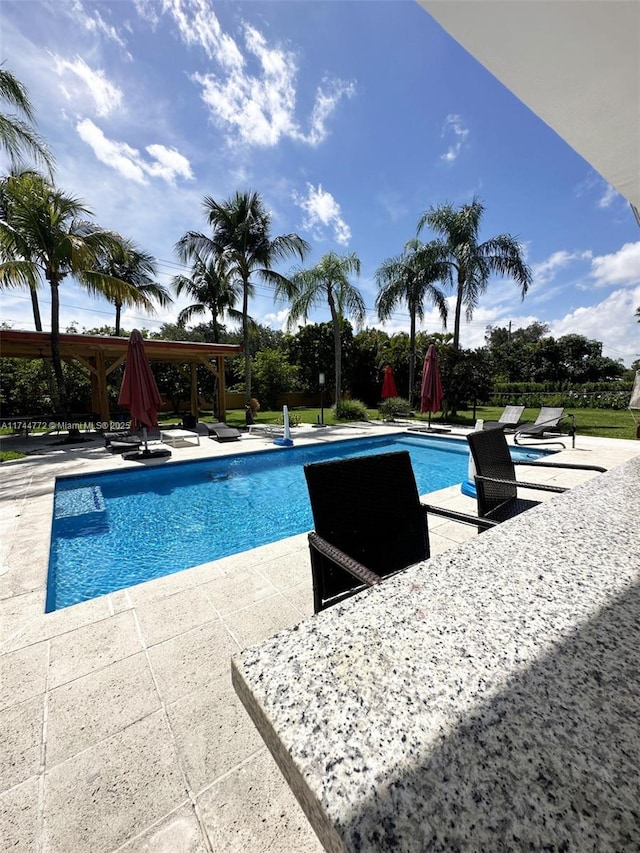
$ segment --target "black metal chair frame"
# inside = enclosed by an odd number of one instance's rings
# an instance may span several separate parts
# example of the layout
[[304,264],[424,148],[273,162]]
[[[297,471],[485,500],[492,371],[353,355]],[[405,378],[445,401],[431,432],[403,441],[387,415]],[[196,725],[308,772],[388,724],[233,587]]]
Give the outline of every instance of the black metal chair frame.
[[499,522],[515,516],[539,503],[539,501],[518,498],[518,488],[524,488],[557,493],[567,491],[567,487],[545,484],[520,481],[516,478],[515,466],[526,466],[603,472],[607,470],[600,466],[527,460],[513,460],[502,428],[470,433],[467,437],[475,468],[475,480],[479,517],[492,519]]
[[[547,420],[521,424],[518,428],[513,431],[514,443],[521,446],[543,442],[547,444],[556,444],[566,450],[565,444],[557,439],[551,432],[562,436],[562,425],[568,418],[570,422],[567,433],[571,440],[573,449],[575,446],[576,425],[575,416],[571,413],[566,413],[561,409],[562,414]],[[541,414],[545,407],[541,407]]]
[[314,601],[314,608],[316,613],[351,596],[365,588],[377,585],[386,577],[430,557],[427,515],[431,514],[471,525],[482,530],[495,526],[495,522],[459,512],[421,503],[419,497],[409,453],[405,451],[395,452],[310,464],[304,466],[314,520],[315,530],[309,534]]

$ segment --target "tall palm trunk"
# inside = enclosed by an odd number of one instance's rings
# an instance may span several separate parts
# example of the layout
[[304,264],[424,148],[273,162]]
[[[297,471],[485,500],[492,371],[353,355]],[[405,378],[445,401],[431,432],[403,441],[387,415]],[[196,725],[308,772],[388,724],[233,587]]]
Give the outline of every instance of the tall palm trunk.
[[71,416],[63,373],[60,351],[59,328],[59,279],[52,276],[49,280],[51,288],[52,299],[51,304],[51,345],[52,359],[56,388],[56,397],[55,404],[57,412],[62,414],[67,421],[71,422]]
[[328,302],[332,320],[334,340],[335,385],[335,404],[337,408],[341,399],[341,319],[336,307],[331,285],[330,283],[327,288]]
[[120,336],[121,318],[121,311],[122,303],[118,301],[115,301],[115,307],[116,311],[115,316],[115,336]]
[[249,296],[249,285],[248,276],[243,276],[243,301],[242,318],[243,338],[245,373],[245,408],[250,405],[251,395],[251,358],[249,344],[248,302]]
[[410,343],[409,366],[409,381],[408,396],[409,406],[412,407],[413,403],[415,380],[416,356],[415,347],[416,325],[416,305],[412,301],[409,305],[410,321]]
[[37,292],[34,288],[30,288],[30,293],[35,327],[36,331],[42,332],[42,324],[38,298]]
[[454,322],[454,327],[453,350],[459,350],[460,330],[462,305],[464,296],[465,274],[463,270],[458,269],[457,294]]

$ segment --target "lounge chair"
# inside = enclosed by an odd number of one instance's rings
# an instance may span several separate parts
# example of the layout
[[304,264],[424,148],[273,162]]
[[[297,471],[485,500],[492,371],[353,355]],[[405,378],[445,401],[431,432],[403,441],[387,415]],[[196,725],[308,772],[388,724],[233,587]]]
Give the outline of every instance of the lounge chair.
[[142,439],[140,434],[131,430],[121,430],[117,431],[109,431],[102,433],[105,440],[105,448],[114,454],[134,450],[140,447],[142,443]]
[[518,427],[514,432],[514,441],[518,444],[518,436],[525,436],[531,438],[543,439],[546,433],[558,435],[561,434],[560,422],[564,419],[564,408],[560,407],[546,407],[542,406],[534,424],[526,423]]
[[220,442],[239,440],[241,436],[240,431],[235,428],[230,427],[221,422],[205,424],[209,434],[209,437]]
[[525,408],[524,406],[512,406],[505,406],[503,413],[497,421],[487,420],[483,421],[483,429],[488,429],[502,427],[505,432],[511,432],[518,428],[522,414]]
[[410,565],[428,558],[430,554],[427,521],[427,512],[486,529],[496,523],[450,510],[428,506],[420,502],[409,453],[402,451],[305,465],[304,470],[310,497],[315,529],[309,535],[315,613],[381,581],[386,577]]
[[537,505],[540,501],[518,498],[518,487],[551,492],[564,492],[568,488],[554,485],[524,482],[516,480],[515,465],[527,465],[537,467],[595,471],[603,473],[606,469],[602,467],[567,463],[542,463],[538,461],[514,461],[511,456],[505,435],[501,429],[472,432],[467,437],[475,467],[475,480],[479,517],[501,522]]

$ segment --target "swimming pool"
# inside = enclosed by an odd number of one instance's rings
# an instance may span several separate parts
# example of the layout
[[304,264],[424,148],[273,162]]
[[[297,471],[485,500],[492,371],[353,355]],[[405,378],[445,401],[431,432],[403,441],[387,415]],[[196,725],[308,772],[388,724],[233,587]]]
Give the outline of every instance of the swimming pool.
[[[284,450],[276,449],[164,466],[58,479],[55,491],[46,608],[48,612],[126,587],[268,543],[312,529],[312,517],[302,465],[311,462],[406,449],[410,452],[420,495],[461,482],[467,477],[468,447],[464,440],[404,435],[348,440]],[[525,448],[512,448],[514,458],[536,458],[542,452]]]

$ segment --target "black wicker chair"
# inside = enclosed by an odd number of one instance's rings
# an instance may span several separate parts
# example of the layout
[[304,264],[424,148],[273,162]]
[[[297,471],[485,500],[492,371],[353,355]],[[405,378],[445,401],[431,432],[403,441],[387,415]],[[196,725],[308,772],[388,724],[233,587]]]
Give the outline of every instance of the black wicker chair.
[[502,428],[470,433],[467,437],[475,467],[475,480],[479,517],[491,519],[500,522],[515,516],[539,503],[537,500],[518,498],[518,487],[554,492],[564,492],[568,488],[547,484],[536,484],[516,480],[515,465],[528,465],[538,467],[595,471],[603,473],[606,469],[598,466],[564,463],[542,463],[538,461],[513,460]]
[[427,512],[486,529],[496,523],[458,512],[421,504],[419,498],[409,452],[403,451],[304,465],[313,514],[315,530],[309,534],[315,613],[381,581],[386,577],[430,556],[427,520]]

